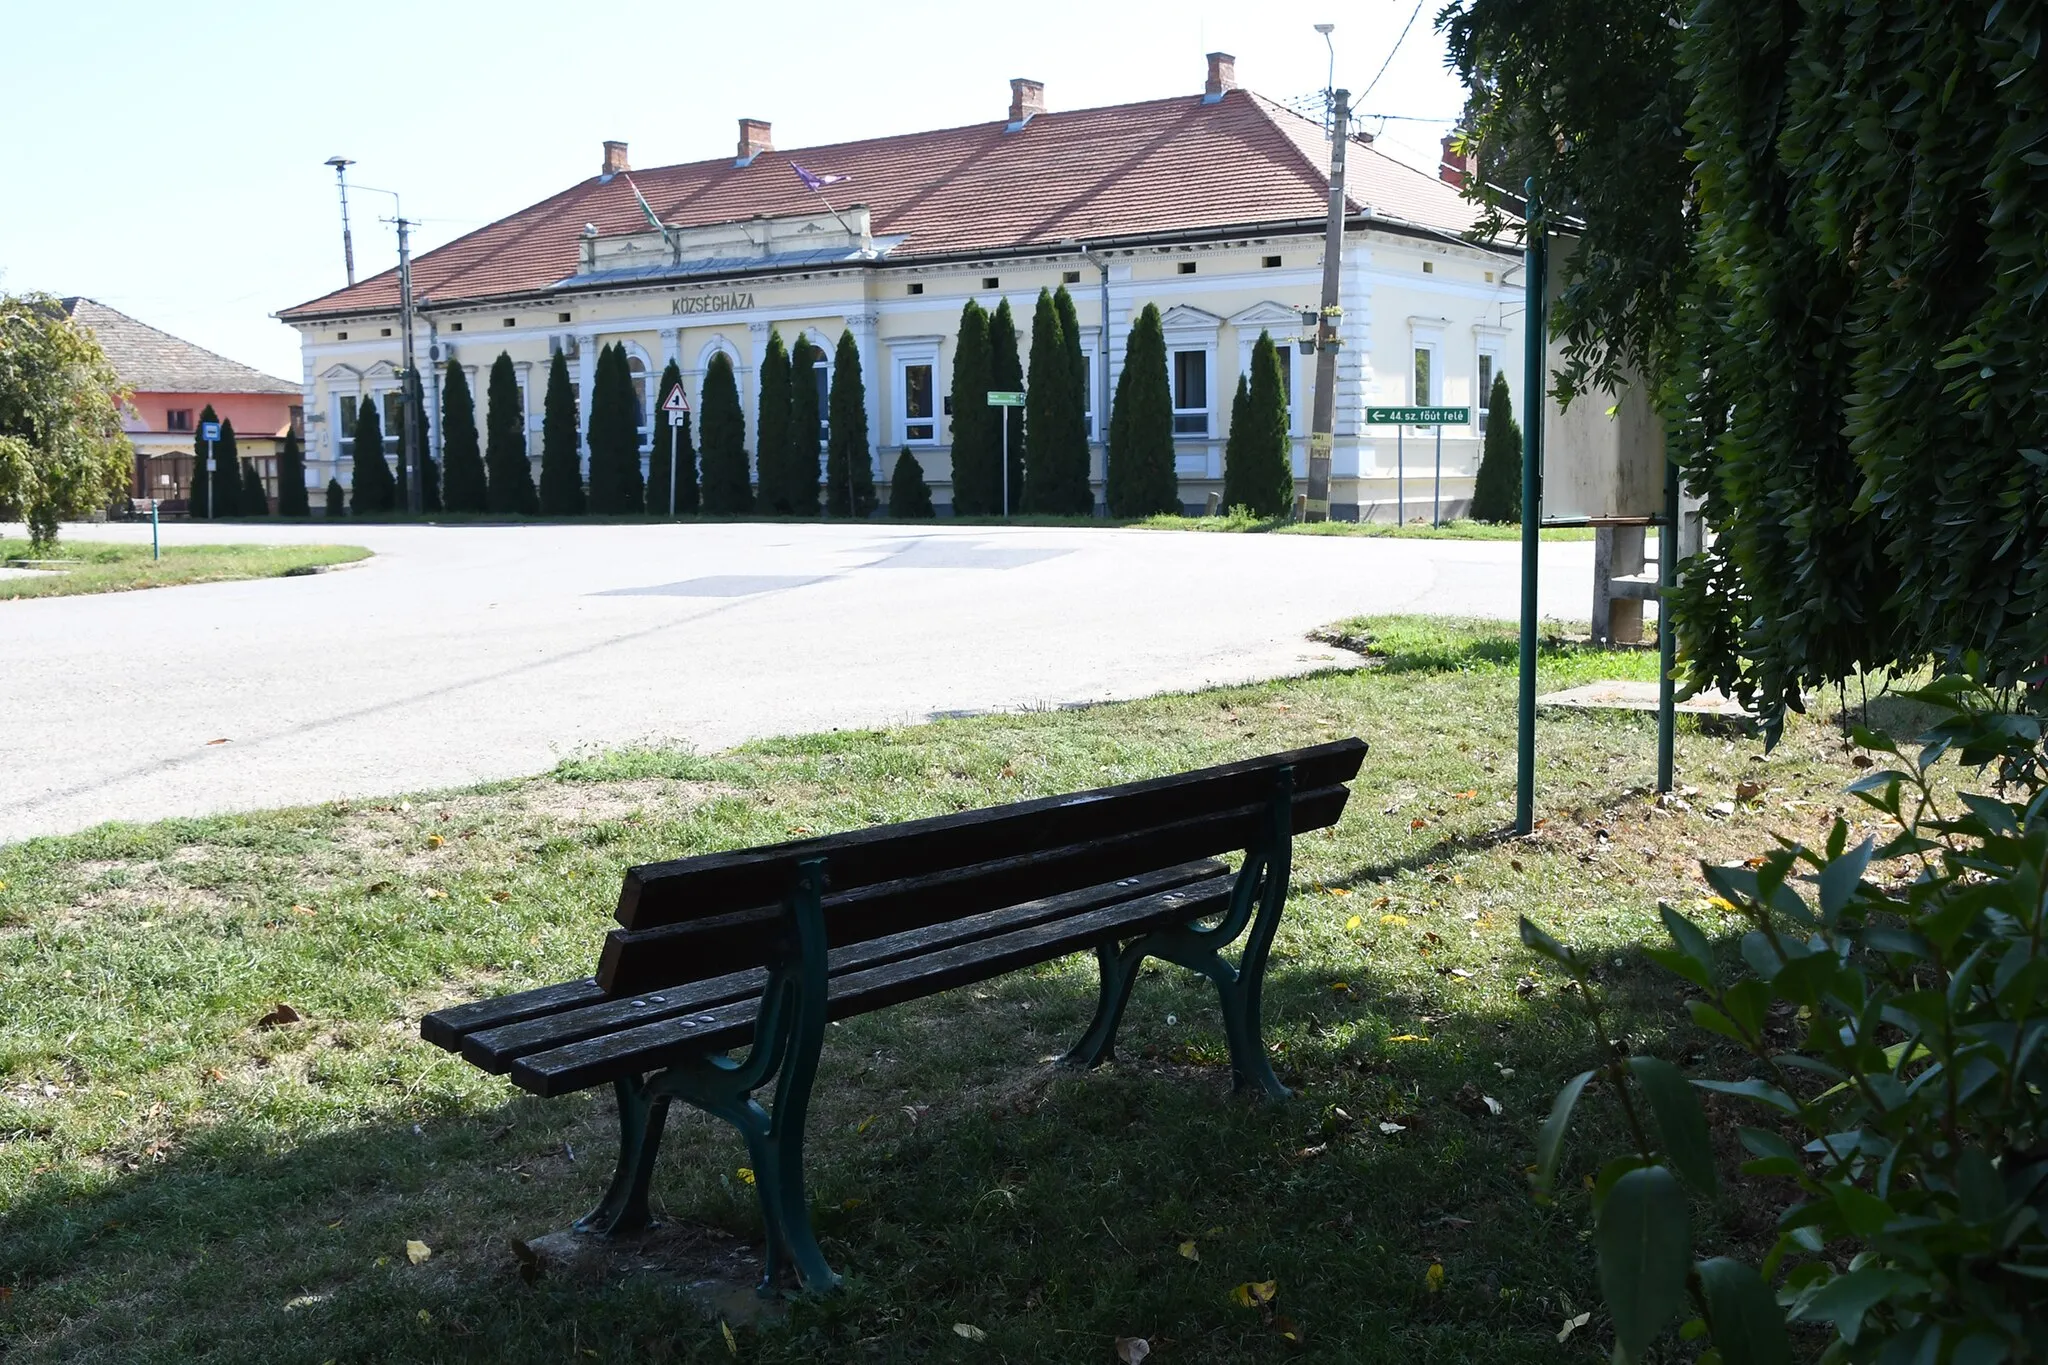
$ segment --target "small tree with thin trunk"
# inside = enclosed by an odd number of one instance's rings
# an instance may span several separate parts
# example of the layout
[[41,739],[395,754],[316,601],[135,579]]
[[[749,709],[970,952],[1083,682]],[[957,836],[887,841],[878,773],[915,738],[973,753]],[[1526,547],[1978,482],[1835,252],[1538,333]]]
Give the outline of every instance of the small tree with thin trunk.
[[1145,306],[1127,338],[1126,359],[1117,384],[1111,415],[1106,491],[1110,514],[1122,518],[1182,512],[1175,465],[1170,388],[1161,316],[1156,305]]
[[[1024,477],[1025,412],[1024,408],[991,409],[991,419],[986,430],[993,496],[989,512],[1002,512],[1003,468],[1007,464],[1008,508],[1013,514],[1023,507]],[[1024,388],[1024,376],[1017,327],[1008,300],[1003,299],[989,319],[990,389],[1013,392]],[[1004,454],[1005,431],[1007,435],[1007,460]]]
[[254,458],[242,461],[243,483],[240,500],[240,515],[247,517],[266,517],[270,515],[270,506],[264,481]]
[[806,335],[800,332],[791,351],[789,435],[785,476],[791,512],[796,515],[816,517],[819,512],[820,428],[823,420],[818,393],[819,368],[825,355],[822,349],[811,342]]
[[1242,470],[1246,467],[1246,451],[1251,435],[1249,376],[1240,372],[1231,408],[1231,424],[1226,437],[1224,454],[1225,484],[1222,505],[1224,512],[1228,514],[1244,504],[1232,501],[1232,493],[1237,489],[1229,474],[1233,469]]
[[[216,515],[211,494],[210,454],[208,444],[200,433],[194,436],[192,471],[188,491],[188,517],[199,519],[211,518]],[[215,411],[210,404],[203,407],[197,430],[203,434],[205,424],[218,420]]]
[[288,431],[281,446],[278,465],[277,514],[281,517],[306,518],[310,516],[308,492],[305,483],[305,468],[301,443],[296,431]]
[[894,519],[927,519],[936,516],[930,490],[923,476],[922,468],[908,448],[902,448],[891,477],[887,515]]
[[502,352],[492,367],[487,381],[484,461],[487,479],[486,510],[501,514],[532,514],[540,510],[527,451],[524,405],[513,362],[508,353]]
[[479,513],[488,510],[487,479],[477,430],[473,396],[463,367],[451,358],[447,366],[442,392],[441,430],[444,464],[443,505],[448,512]]
[[999,510],[1000,496],[997,469],[991,459],[997,416],[986,404],[990,387],[989,315],[971,298],[963,308],[955,343],[951,392],[951,448],[953,509],[957,516],[984,516]]
[[788,352],[778,330],[771,328],[760,365],[756,436],[758,483],[758,510],[769,515],[786,515],[792,510],[789,485],[791,380]]
[[1475,520],[1493,522],[1519,522],[1521,518],[1522,435],[1514,416],[1510,391],[1504,374],[1496,374],[1489,397],[1487,424],[1481,463],[1476,475],[1469,515]]
[[586,506],[579,448],[576,389],[570,378],[565,354],[557,351],[552,358],[543,406],[541,469],[536,508],[543,516],[581,516]]
[[393,480],[384,456],[384,440],[376,404],[366,398],[358,404],[354,440],[349,510],[356,516],[374,516],[386,514],[391,508]]
[[735,515],[749,513],[753,502],[746,451],[744,422],[732,360],[725,352],[715,352],[707,366],[701,400],[702,503],[704,512],[717,515]]
[[346,493],[338,479],[330,478],[325,491],[325,514],[330,519],[340,518],[346,514]]
[[[863,378],[858,346],[850,330],[844,330],[836,346],[828,408],[827,509],[831,516],[871,517],[876,505]],[[927,487],[924,500],[929,507],[929,491]]]
[[220,436],[214,448],[213,489],[216,504],[215,517],[235,517],[241,515],[242,468],[238,453],[238,445],[232,422],[223,420],[220,427]]
[[[653,400],[654,406],[652,440],[647,473],[646,508],[649,515],[666,518],[671,513],[671,478],[673,469],[678,486],[674,491],[680,495],[680,483],[687,476],[694,483],[694,469],[685,477],[677,466],[681,463],[677,446],[677,434],[680,429],[671,425],[670,416],[662,407],[671,392],[680,386],[681,376],[678,362],[671,360],[663,371]],[[676,511],[683,511],[679,495],[675,500]]]
[[1249,429],[1233,494],[1231,471],[1226,467],[1226,500],[1229,506],[1245,505],[1264,518],[1286,515],[1293,503],[1294,483],[1290,452],[1289,419],[1285,385],[1276,345],[1263,329],[1252,350],[1249,383]]

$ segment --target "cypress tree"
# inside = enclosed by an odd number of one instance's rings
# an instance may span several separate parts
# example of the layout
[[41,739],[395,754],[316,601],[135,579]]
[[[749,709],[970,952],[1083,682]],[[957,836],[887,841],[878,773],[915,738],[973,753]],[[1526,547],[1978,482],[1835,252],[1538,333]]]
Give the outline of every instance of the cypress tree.
[[263,479],[254,458],[242,462],[243,484],[239,502],[240,514],[246,517],[266,517],[270,515],[270,506]]
[[452,358],[448,363],[442,391],[441,426],[445,474],[442,504],[448,512],[479,513],[487,510],[487,482],[475,418],[474,401],[464,369]]
[[[828,514],[866,519],[872,515],[876,505],[863,378],[858,347],[850,330],[844,330],[836,346],[829,401],[829,436],[826,466]],[[924,491],[925,516],[931,515],[929,489]],[[924,488],[920,469],[917,484]]]
[[325,514],[330,519],[338,518],[346,514],[346,495],[337,478],[330,478],[325,495]]
[[[396,443],[396,472],[394,482],[394,510],[407,513],[411,508],[406,493],[406,479],[416,476],[420,481],[421,510],[428,513],[441,511],[439,468],[428,449],[421,450],[415,459],[409,452],[414,424],[402,417]],[[419,374],[415,371],[406,376],[404,386],[413,405],[411,410],[419,415],[418,428],[422,440],[426,440],[424,391]]]
[[1476,474],[1469,514],[1474,520],[1496,522],[1519,522],[1521,518],[1521,494],[1522,436],[1514,415],[1510,392],[1504,374],[1496,374],[1489,397],[1487,427],[1480,466]]
[[1268,332],[1262,331],[1252,350],[1249,384],[1249,429],[1243,464],[1244,503],[1260,516],[1274,517],[1287,515],[1293,503],[1294,483],[1290,453],[1289,420],[1285,386],[1276,347]]
[[[1005,462],[1002,442],[1007,427],[1008,505],[1012,513],[1022,510],[1024,486],[1025,409],[1020,408],[992,409],[987,431],[992,497],[989,512],[993,514],[1002,512],[1003,467]],[[990,318],[990,389],[1015,392],[1024,388],[1024,376],[1015,321],[1007,299],[1002,300]]]
[[820,464],[819,431],[823,415],[819,405],[817,365],[823,360],[824,351],[800,332],[790,355],[790,408],[787,463],[784,467],[791,513],[815,518],[819,513],[819,482]]
[[1247,374],[1240,373],[1231,411],[1231,424],[1226,440],[1224,456],[1225,480],[1222,508],[1226,515],[1244,504],[1242,486],[1251,431],[1249,382]]
[[[540,484],[534,504],[542,516],[579,516],[586,510],[578,443],[576,390],[570,378],[565,355],[558,351],[552,358],[544,401]],[[494,510],[496,510],[496,465],[492,465]],[[509,357],[502,360],[510,376]],[[495,396],[497,380],[494,369],[493,392]],[[523,466],[524,447],[522,440],[521,453]]]
[[1086,396],[1088,383],[1087,360],[1081,344],[1081,327],[1073,298],[1062,283],[1053,296],[1067,362],[1066,384],[1071,425],[1068,440],[1070,515],[1093,515],[1095,502],[1090,476],[1089,432]]
[[638,430],[639,408],[623,343],[605,347],[600,353],[594,378],[588,433],[588,447],[590,451],[589,509],[599,515],[633,515],[643,510]]
[[1070,425],[1066,408],[1069,376],[1059,318],[1050,291],[1042,287],[1035,306],[1031,332],[1029,382],[1026,408],[1024,501],[1022,511],[1040,514],[1056,514],[1066,500],[1066,453],[1064,446]]
[[526,440],[526,422],[514,365],[508,353],[502,352],[490,369],[486,390],[485,444],[483,460],[486,483],[484,509],[498,514],[530,514],[538,510]]
[[771,328],[760,368],[757,422],[758,511],[772,515],[788,515],[792,509],[789,484],[791,379],[788,353],[778,331]]
[[990,458],[994,438],[995,412],[986,405],[990,387],[989,317],[978,303],[970,299],[964,306],[956,338],[951,391],[951,414],[953,509],[956,516],[986,516],[1000,509],[998,474]]
[[[652,443],[647,473],[646,510],[649,515],[666,518],[670,513],[671,462],[680,465],[676,449],[676,428],[671,427],[668,414],[661,407],[670,392],[680,384],[680,367],[671,359],[662,373],[654,399]],[[681,499],[677,498],[677,510],[681,511]]]
[[702,415],[702,511],[719,515],[745,514],[752,509],[753,500],[744,441],[744,420],[731,358],[721,351],[714,354],[707,366],[701,399]]
[[[198,519],[211,518],[214,514],[212,505],[208,447],[202,436],[195,434],[192,470],[187,497],[189,518]],[[198,431],[202,431],[205,423],[217,420],[214,408],[208,405],[202,409]]]
[[1137,517],[1182,511],[1175,468],[1170,390],[1161,317],[1156,305],[1146,305],[1127,338],[1125,361],[1116,388],[1111,414],[1106,474],[1106,496],[1112,517]]
[[305,469],[301,443],[295,431],[288,431],[279,454],[277,513],[280,517],[306,518],[310,516],[310,506],[305,481]]
[[357,516],[381,516],[390,510],[393,478],[384,458],[384,443],[376,403],[366,399],[358,404],[354,439],[350,501],[350,511]]
[[921,467],[907,447],[901,450],[892,474],[887,514],[891,519],[922,519],[935,517],[930,490],[924,479]]
[[241,493],[244,482],[236,437],[231,421],[222,421],[220,437],[214,448],[213,491],[216,518],[241,516]]

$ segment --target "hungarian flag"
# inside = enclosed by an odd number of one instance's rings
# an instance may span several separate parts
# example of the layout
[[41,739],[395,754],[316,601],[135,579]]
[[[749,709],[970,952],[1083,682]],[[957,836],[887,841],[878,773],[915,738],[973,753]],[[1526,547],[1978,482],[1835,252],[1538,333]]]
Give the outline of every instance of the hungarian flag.
[[666,225],[662,224],[649,203],[628,175],[627,182],[650,227],[667,237]]
[[824,187],[850,180],[851,175],[829,174],[819,174],[790,161],[789,166],[809,190],[815,193],[821,191]]

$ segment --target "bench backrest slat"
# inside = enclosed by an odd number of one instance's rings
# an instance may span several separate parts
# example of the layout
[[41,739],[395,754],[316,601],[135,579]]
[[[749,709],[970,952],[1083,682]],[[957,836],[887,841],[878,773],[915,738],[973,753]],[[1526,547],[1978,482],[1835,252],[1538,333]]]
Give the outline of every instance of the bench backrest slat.
[[[626,874],[615,918],[628,930],[648,930],[780,901],[801,861],[821,857],[828,861],[828,889],[836,893],[1024,856],[1040,850],[1108,839],[1266,800],[1279,767],[1293,767],[1296,792],[1305,793],[1346,783],[1359,772],[1367,747],[1355,738],[1147,781],[775,845],[633,867]],[[1195,848],[1183,857],[1204,857],[1238,845]]]
[[[1206,809],[1195,814],[1058,845],[1046,846],[915,876],[831,891],[823,905],[828,945],[837,948],[1112,881],[1247,847],[1265,830],[1270,798],[1270,792],[1253,801]],[[768,963],[776,952],[783,921],[779,904],[760,904],[653,929],[611,931],[596,976],[601,988],[640,991],[701,980]],[[1335,824],[1350,794],[1341,781],[1309,790],[1295,789],[1291,825],[1297,834]],[[1215,790],[1236,794],[1233,784]]]

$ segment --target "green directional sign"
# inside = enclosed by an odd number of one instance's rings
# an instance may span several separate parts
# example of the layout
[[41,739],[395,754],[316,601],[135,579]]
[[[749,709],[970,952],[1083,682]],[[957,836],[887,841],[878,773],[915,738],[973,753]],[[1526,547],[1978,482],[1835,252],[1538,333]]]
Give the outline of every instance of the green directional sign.
[[1443,407],[1398,406],[1394,407],[1368,407],[1366,417],[1367,423],[1373,425],[1463,425],[1471,423],[1471,409],[1467,407]]
[[1000,407],[1025,407],[1026,397],[1024,391],[987,391],[987,401],[989,406]]

